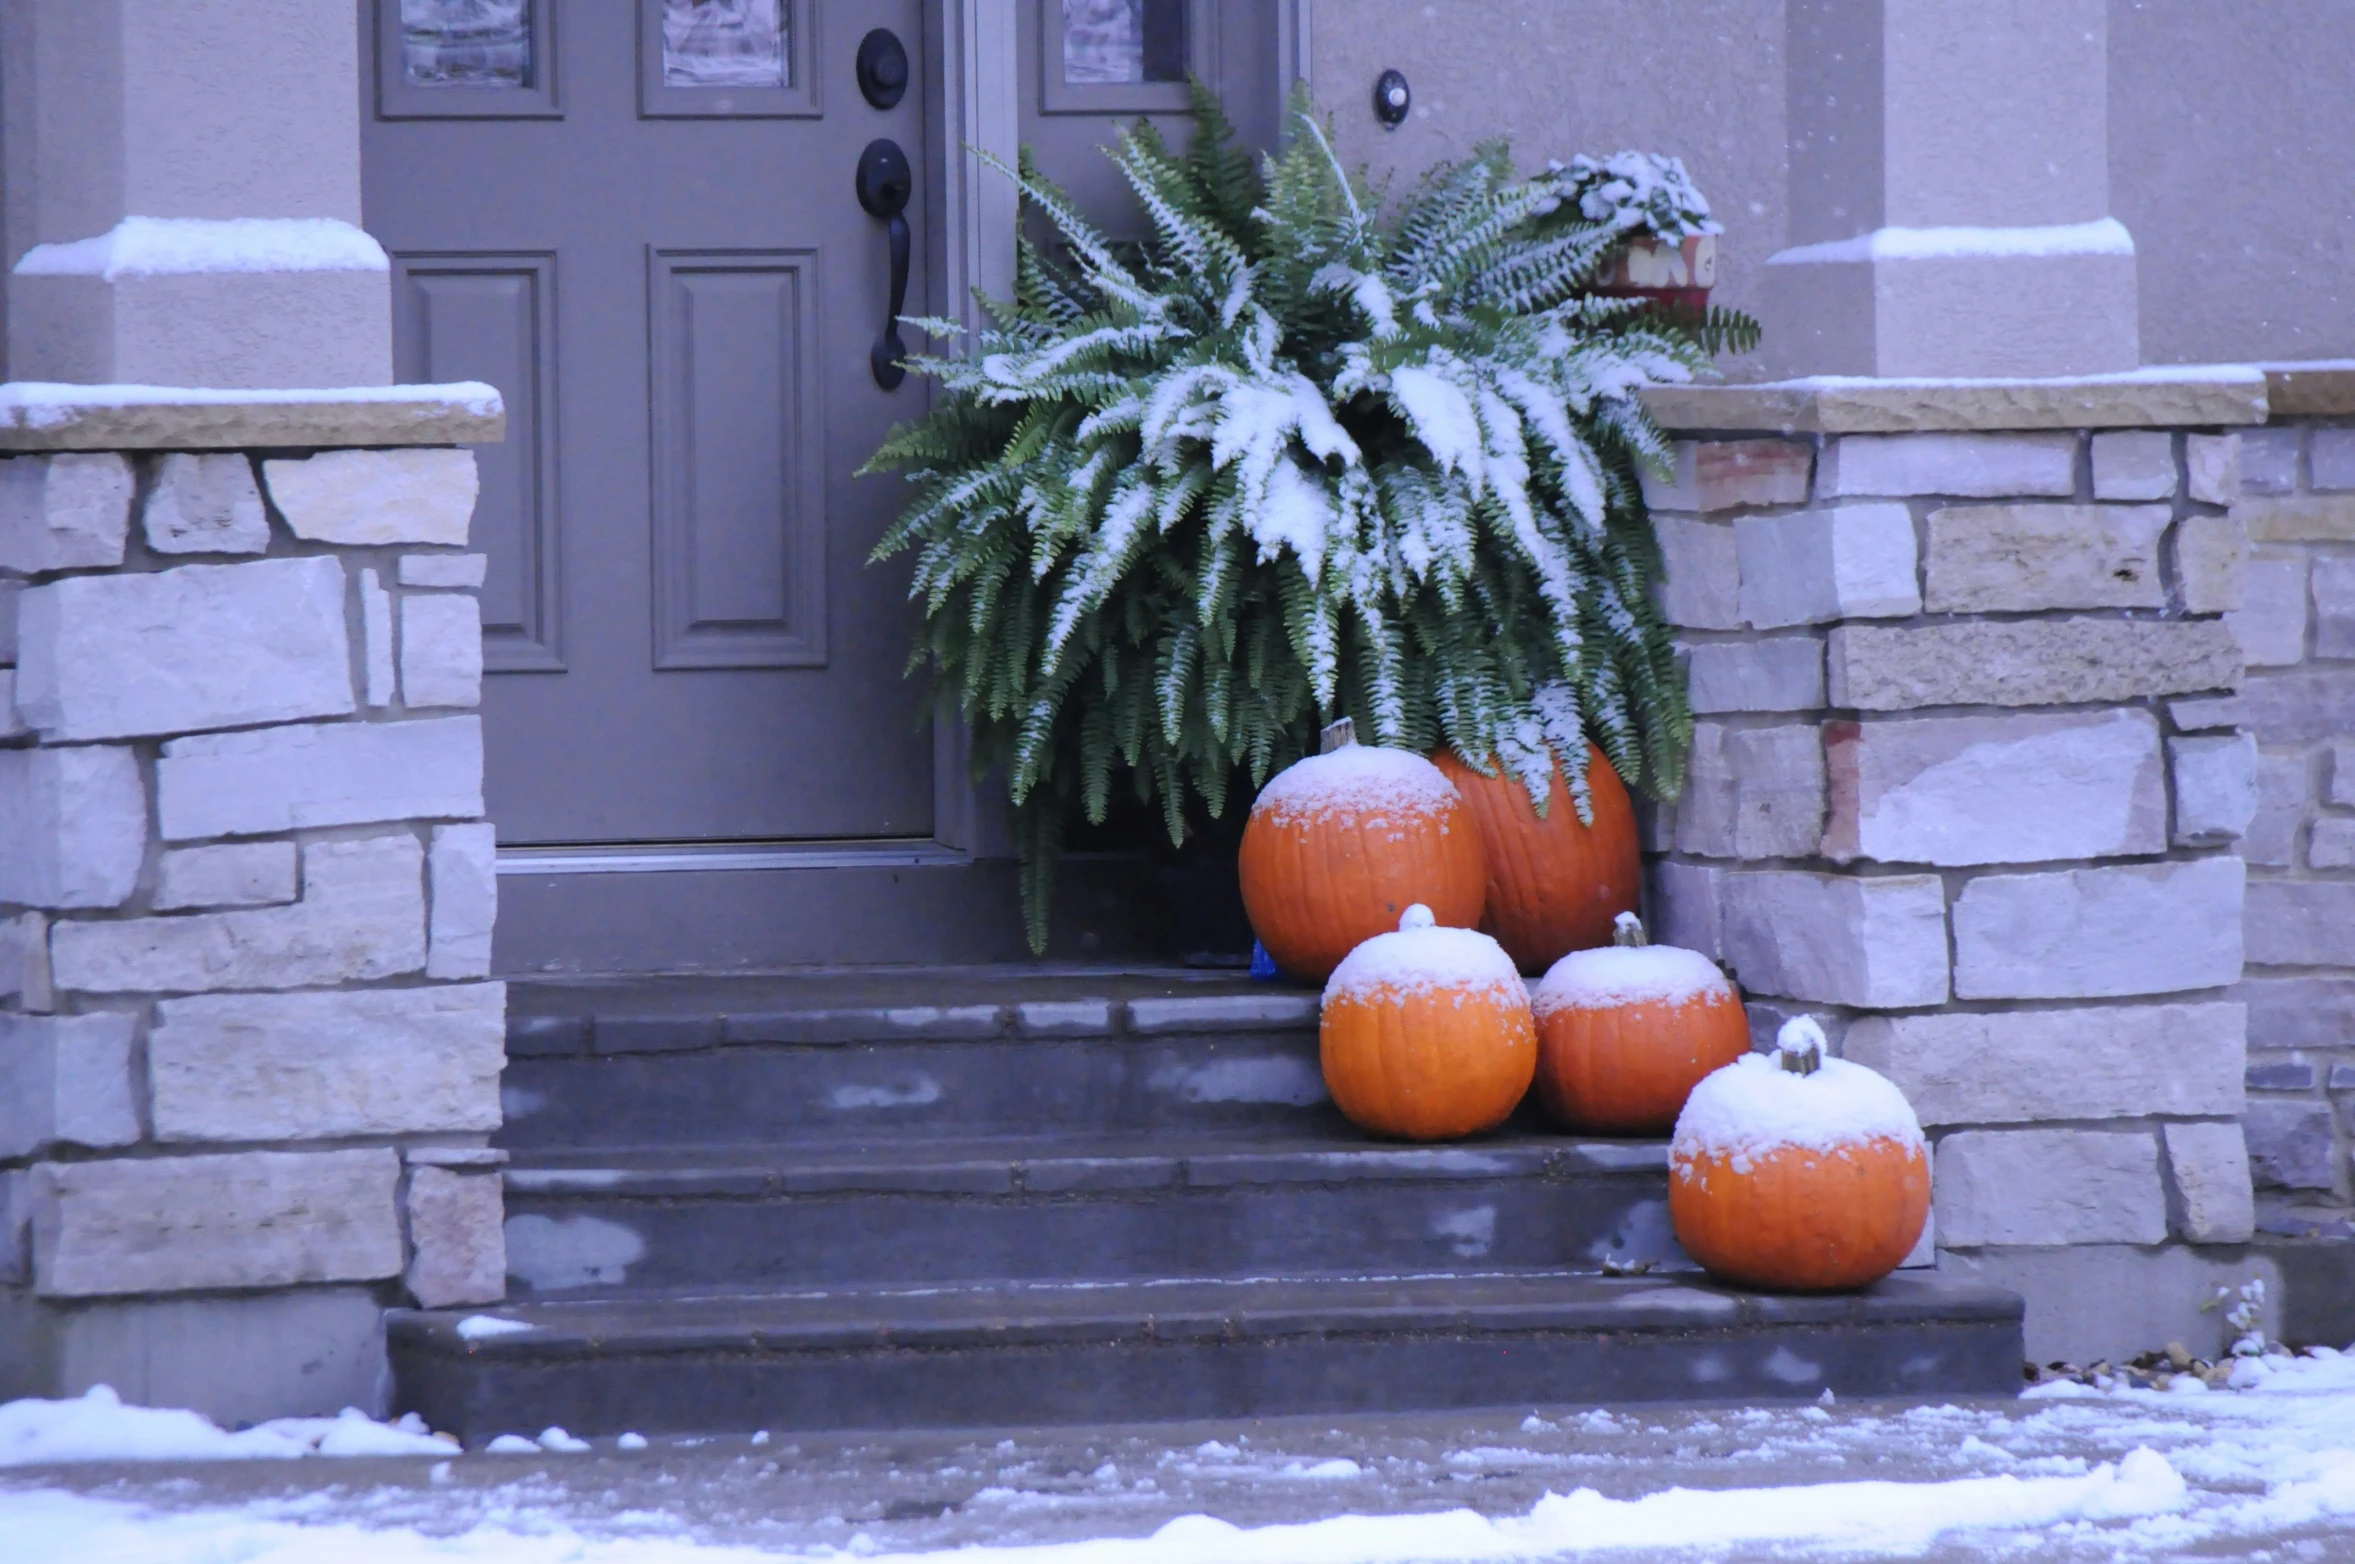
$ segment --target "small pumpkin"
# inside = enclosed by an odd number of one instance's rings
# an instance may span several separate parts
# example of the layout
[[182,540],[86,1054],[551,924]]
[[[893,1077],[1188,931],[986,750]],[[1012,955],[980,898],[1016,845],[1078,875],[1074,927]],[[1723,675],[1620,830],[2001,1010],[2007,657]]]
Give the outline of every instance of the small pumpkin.
[[1826,1056],[1822,1031],[1810,1017],[1795,1017],[1782,1028],[1774,1055],[1748,1055],[1703,1079],[1679,1116],[1670,1147],[1670,1214],[1677,1238],[1688,1254],[1716,1278],[1739,1285],[1776,1291],[1823,1292],[1862,1288],[1895,1270],[1920,1238],[1929,1210],[1930,1174],[1926,1145],[1912,1108],[1895,1085],[1868,1067]]
[[1750,1052],[1750,1029],[1737,989],[1708,958],[1693,950],[1647,944],[1641,922],[1631,913],[1621,913],[1612,946],[1568,953],[1551,967],[1532,994],[1539,1035],[1537,1090],[1548,1113],[1567,1128],[1599,1133],[1657,1135],[1669,1132],[1693,1089],[1711,1073]]
[[1569,951],[1603,946],[1611,940],[1615,917],[1637,908],[1641,879],[1640,849],[1632,801],[1623,783],[1601,752],[1590,747],[1587,776],[1592,824],[1581,821],[1558,756],[1554,757],[1548,808],[1541,818],[1524,783],[1509,774],[1483,775],[1450,750],[1440,750],[1432,759],[1465,799],[1480,832],[1487,877],[1482,927],[1494,936],[1525,973],[1541,973]]
[[1503,1122],[1526,1094],[1536,1066],[1537,1036],[1524,983],[1496,941],[1472,929],[1436,926],[1432,910],[1419,904],[1407,908],[1396,931],[1365,940],[1340,963],[1324,989],[1320,1033],[1321,1062],[1328,1091],[1345,1116],[1373,1133],[1421,1141],[1473,1135]]
[[1242,897],[1255,934],[1274,961],[1295,977],[1322,983],[1361,942],[1396,929],[1409,905],[1424,903],[1442,926],[1471,927],[1480,919],[1486,877],[1479,835],[1460,795],[1440,769],[1418,753],[1354,744],[1344,723],[1328,731],[1328,752],[1298,762],[1271,780],[1256,800],[1245,828],[1239,862]]

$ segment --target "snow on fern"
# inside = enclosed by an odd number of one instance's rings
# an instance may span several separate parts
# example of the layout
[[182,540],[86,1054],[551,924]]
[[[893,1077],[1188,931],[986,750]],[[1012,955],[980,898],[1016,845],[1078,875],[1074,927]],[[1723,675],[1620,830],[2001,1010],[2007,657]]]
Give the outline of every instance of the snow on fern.
[[958,697],[977,768],[1001,767],[1018,810],[1032,938],[1043,938],[1048,875],[1069,822],[1106,817],[1116,784],[1157,806],[1174,840],[1197,802],[1214,814],[1311,746],[1319,721],[1347,712],[1380,744],[1425,751],[1445,742],[1479,766],[1501,765],[1547,806],[1555,754],[1583,816],[1590,741],[1633,787],[1672,796],[1691,729],[1680,671],[1651,597],[1660,555],[1642,511],[1637,468],[1667,453],[1634,393],[1705,369],[1713,347],[1754,331],[1736,316],[1681,323],[1588,290],[1631,233],[1713,232],[1706,205],[1677,161],[1630,153],[1519,175],[1500,143],[1432,173],[1389,212],[1341,168],[1324,125],[1297,99],[1289,148],[1253,168],[1210,95],[1197,92],[1195,145],[1180,155],[1141,123],[1111,153],[1152,228],[1144,247],[1114,245],[1027,165],[1016,171],[1025,204],[1058,232],[1060,256],[1023,241],[1014,300],[988,304],[991,325],[963,356],[914,360],[944,387],[929,418],[895,432],[872,465],[908,473],[912,502],[875,554],[914,553],[913,593],[928,615],[917,654]]

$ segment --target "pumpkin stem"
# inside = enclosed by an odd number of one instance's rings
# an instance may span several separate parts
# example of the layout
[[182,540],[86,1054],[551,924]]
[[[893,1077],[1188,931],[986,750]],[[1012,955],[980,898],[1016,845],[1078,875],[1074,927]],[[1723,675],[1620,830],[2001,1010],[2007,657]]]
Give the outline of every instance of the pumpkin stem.
[[1435,924],[1435,916],[1427,905],[1420,903],[1410,905],[1401,916],[1399,927],[1400,932],[1432,928]]
[[1320,733],[1320,754],[1329,754],[1338,749],[1357,744],[1353,719],[1344,717],[1324,727]]
[[1827,1043],[1821,1028],[1811,1016],[1796,1016],[1783,1024],[1777,1035],[1777,1047],[1781,1067],[1786,1071],[1804,1076],[1816,1073],[1821,1067]]
[[1621,912],[1615,917],[1613,940],[1615,946],[1627,948],[1644,948],[1650,943],[1640,918],[1632,912]]

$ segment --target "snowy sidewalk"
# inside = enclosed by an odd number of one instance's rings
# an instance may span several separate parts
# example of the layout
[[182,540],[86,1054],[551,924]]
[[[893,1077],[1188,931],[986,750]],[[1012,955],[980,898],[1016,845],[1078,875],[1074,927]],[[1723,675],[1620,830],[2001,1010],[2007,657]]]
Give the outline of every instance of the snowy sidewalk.
[[[2277,1370],[2255,1391],[2097,1394],[2070,1385],[2005,1404],[1738,1408],[1355,1419],[1042,1434],[990,1443],[936,1435],[854,1440],[652,1440],[646,1449],[442,1457],[418,1434],[312,1422],[213,1438],[245,1441],[248,1460],[19,1467],[0,1474],[0,1554],[12,1564],[91,1559],[143,1564],[483,1561],[520,1564],[748,1564],[752,1560],[953,1556],[970,1564],[1379,1564],[1409,1560],[1925,1557],[1936,1559],[2355,1558],[2355,1358],[2321,1357]],[[49,1453],[98,1454],[109,1413],[73,1402],[0,1407],[0,1463],[33,1455],[69,1416],[79,1430]],[[365,1450],[372,1444],[425,1453],[296,1459],[304,1445]],[[154,1453],[184,1452],[150,1424],[138,1435]]]

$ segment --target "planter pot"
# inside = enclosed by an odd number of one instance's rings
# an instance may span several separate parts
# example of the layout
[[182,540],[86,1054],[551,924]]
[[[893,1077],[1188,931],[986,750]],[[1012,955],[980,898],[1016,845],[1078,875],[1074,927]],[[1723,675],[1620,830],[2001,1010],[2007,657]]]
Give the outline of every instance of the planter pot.
[[1717,235],[1690,236],[1675,244],[1643,234],[1630,241],[1615,257],[1594,292],[1606,296],[1647,298],[1695,311],[1705,309],[1717,268]]

